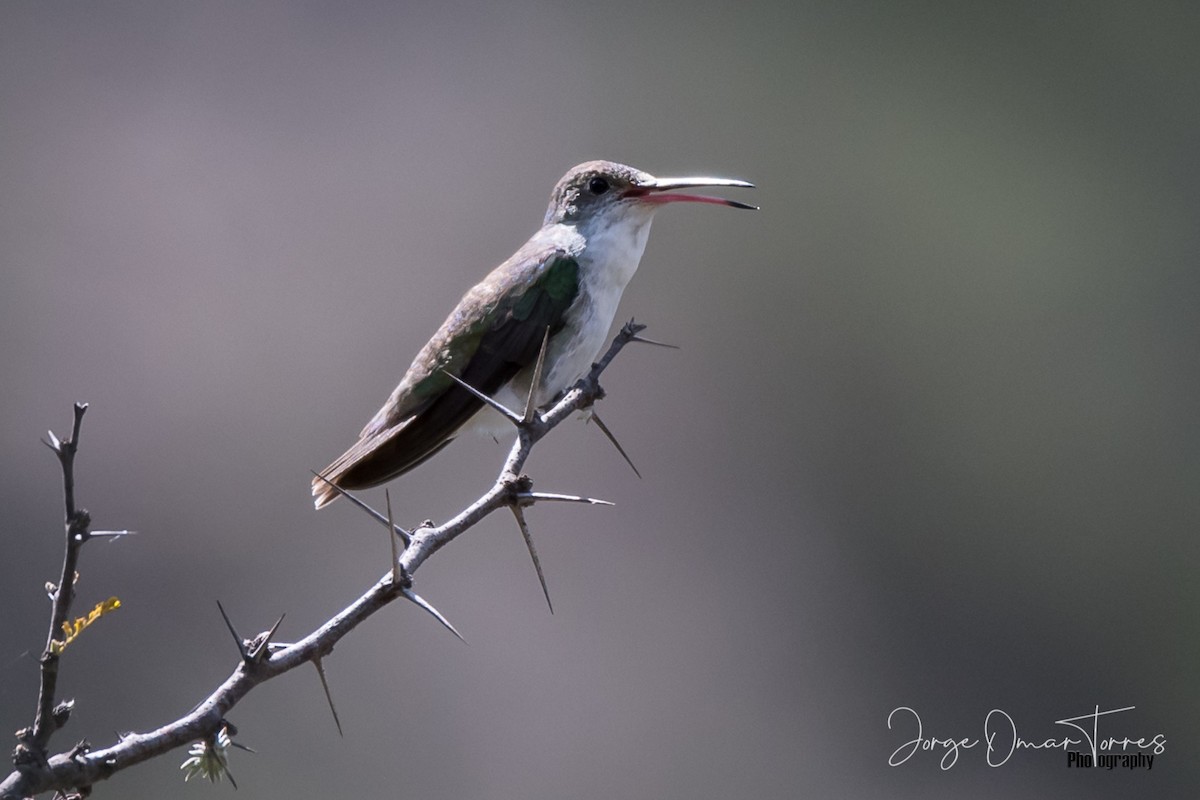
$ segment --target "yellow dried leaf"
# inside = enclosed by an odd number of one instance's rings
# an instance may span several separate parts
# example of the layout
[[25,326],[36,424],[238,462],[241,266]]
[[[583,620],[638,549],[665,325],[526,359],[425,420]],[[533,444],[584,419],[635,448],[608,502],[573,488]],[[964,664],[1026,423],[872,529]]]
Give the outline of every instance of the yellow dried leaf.
[[73,623],[64,621],[62,628],[64,635],[64,640],[52,640],[50,644],[50,650],[53,655],[60,655],[66,647],[88,627],[102,616],[121,607],[121,601],[115,597],[110,598],[98,604],[84,617],[77,617]]

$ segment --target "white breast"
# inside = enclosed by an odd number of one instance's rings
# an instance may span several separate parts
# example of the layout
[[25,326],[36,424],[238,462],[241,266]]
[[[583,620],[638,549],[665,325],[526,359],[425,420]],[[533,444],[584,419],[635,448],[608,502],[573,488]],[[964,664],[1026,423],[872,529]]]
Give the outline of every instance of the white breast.
[[636,271],[645,248],[652,218],[648,215],[638,220],[627,219],[625,224],[604,227],[586,237],[586,248],[577,258],[580,264],[582,284],[580,294],[567,312],[565,328],[555,337],[548,352],[548,359],[555,367],[547,372],[539,399],[542,403],[569,387],[587,372],[603,348],[615,317],[623,291]]
[[[539,407],[571,386],[590,369],[606,343],[623,291],[636,271],[647,242],[652,214],[629,216],[616,225],[596,226],[594,231],[578,231],[573,227],[562,225],[549,234],[565,251],[575,253],[580,267],[581,286],[579,294],[567,312],[564,328],[551,339],[547,352],[547,368],[536,400]],[[532,368],[521,371],[495,398],[508,407],[519,412],[524,406],[532,373]],[[466,427],[494,436],[512,431],[511,425],[490,408],[484,407]]]

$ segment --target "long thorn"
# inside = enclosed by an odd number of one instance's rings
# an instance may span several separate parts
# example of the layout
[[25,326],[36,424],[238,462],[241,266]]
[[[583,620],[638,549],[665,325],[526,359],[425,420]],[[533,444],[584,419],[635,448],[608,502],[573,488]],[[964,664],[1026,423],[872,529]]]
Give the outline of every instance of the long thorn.
[[120,531],[91,531],[89,535],[92,538],[98,538],[102,537],[109,538],[110,541],[118,539],[123,537],[137,534],[137,531],[125,530]]
[[271,639],[273,638],[279,627],[286,616],[286,611],[278,618],[276,622],[267,633],[264,643],[269,644]]
[[383,525],[390,528],[407,546],[411,541],[411,533],[399,526],[390,525],[387,517],[380,513],[348,491],[334,483],[319,473],[312,471],[313,475],[330,485],[340,494],[345,497],[356,506],[363,510]]
[[410,589],[404,587],[401,591],[401,595],[426,611],[461,641],[465,644],[466,640],[462,636],[446,618],[434,607]]
[[[400,581],[399,562],[398,560],[399,556],[396,544],[396,537],[389,534],[388,538],[391,546],[391,570],[393,586],[398,585]],[[387,511],[387,521],[389,528],[395,529],[394,521],[390,499],[390,490],[385,490],[385,499]]]
[[517,500],[531,503],[541,501],[577,503],[598,505],[615,506],[613,502],[595,498],[557,493],[535,492],[519,492],[514,495]]
[[502,404],[489,396],[479,391],[458,377],[443,369],[442,372],[453,380],[460,386],[469,392],[477,398],[497,411],[503,416],[515,425],[520,425],[522,418]]
[[662,342],[642,337],[638,335],[632,335],[629,340],[632,342],[637,342],[656,346],[665,348],[678,350],[681,349],[678,345]]
[[638,477],[642,477],[639,471],[615,436],[593,409],[591,415],[592,420],[613,445]]
[[536,549],[520,506],[515,503],[509,506],[517,522],[530,555],[549,608],[550,612],[554,613],[543,571]]
[[344,738],[344,734],[336,708],[333,700],[324,669],[321,657],[313,657],[313,663],[316,669],[324,691],[327,701],[329,707],[335,722],[339,735]]
[[287,614],[283,613],[266,633],[255,642],[253,651],[249,653],[250,657],[259,662],[263,657],[269,653],[269,647],[272,639]]
[[544,365],[550,331],[550,327],[547,325],[535,364],[523,418],[525,424],[532,422],[536,411],[535,397],[542,380]]
[[217,604],[221,614],[227,626],[229,631],[233,637],[243,660],[248,660],[249,656],[244,641],[237,632],[225,610],[218,599]]

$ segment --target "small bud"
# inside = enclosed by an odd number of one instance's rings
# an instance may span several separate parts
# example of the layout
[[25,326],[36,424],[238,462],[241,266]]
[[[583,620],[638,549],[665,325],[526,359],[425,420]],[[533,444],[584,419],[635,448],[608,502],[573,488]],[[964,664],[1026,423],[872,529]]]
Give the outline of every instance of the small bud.
[[71,760],[76,761],[80,759],[91,750],[91,745],[89,741],[85,739],[77,743],[68,754],[68,756]]
[[62,701],[54,707],[52,714],[56,727],[61,728],[67,723],[75,703],[74,699]]
[[38,760],[33,750],[24,743],[17,745],[12,754],[12,761],[14,765],[19,768],[23,766],[37,763]]

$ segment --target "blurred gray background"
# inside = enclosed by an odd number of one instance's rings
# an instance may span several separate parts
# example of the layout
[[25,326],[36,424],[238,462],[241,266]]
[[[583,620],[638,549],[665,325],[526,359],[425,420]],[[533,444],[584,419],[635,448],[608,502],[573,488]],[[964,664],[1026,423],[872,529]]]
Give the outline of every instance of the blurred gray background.
[[[552,184],[577,161],[611,157],[658,174],[713,174],[754,180],[760,213],[680,206],[662,212],[621,309],[682,350],[630,348],[608,372],[602,411],[646,477],[639,481],[591,426],[568,424],[537,450],[528,468],[540,488],[608,497],[616,508],[540,507],[529,512],[558,613],[549,615],[513,521],[499,514],[442,552],[417,574],[417,587],[462,629],[465,647],[411,606],[392,606],[343,642],[326,664],[346,733],[339,739],[312,670],[293,673],[254,692],[229,716],[258,754],[233,756],[243,796],[481,798],[1182,797],[1200,786],[1197,669],[1198,290],[1200,286],[1200,14],[1192,4],[596,3],[592,4],[7,2],[0,6],[0,508],[0,731],[30,723],[48,607],[42,589],[61,564],[61,492],[56,460],[37,440],[47,428],[66,434],[74,400],[88,401],[77,491],[100,528],[135,528],[137,538],[86,548],[78,608],[115,594],[125,603],[69,649],[60,687],[79,704],[57,746],[153,728],[185,712],[230,672],[236,658],[214,600],[249,634],[287,612],[280,638],[297,638],[356,597],[387,569],[382,532],[347,504],[312,512],[307,473],[343,451],[459,296],[538,227]],[[1072,733],[1053,721],[1096,708],[1137,708],[1104,721],[1101,735],[1167,738],[1151,772],[1068,770],[1063,752],[1022,752],[993,770],[977,746],[944,772],[931,752],[890,768],[887,757],[914,733],[886,729],[892,708],[917,708],[928,736],[980,738],[988,710],[1004,709],[1030,741]],[[506,450],[486,440],[462,440],[391,490],[401,521],[443,520],[489,484]],[[97,797],[226,797],[230,788],[180,783],[181,751],[98,786]]]

